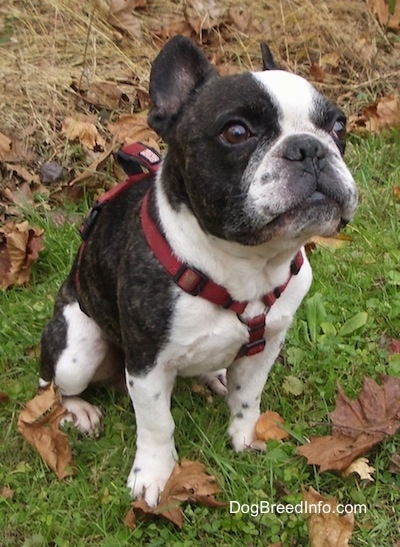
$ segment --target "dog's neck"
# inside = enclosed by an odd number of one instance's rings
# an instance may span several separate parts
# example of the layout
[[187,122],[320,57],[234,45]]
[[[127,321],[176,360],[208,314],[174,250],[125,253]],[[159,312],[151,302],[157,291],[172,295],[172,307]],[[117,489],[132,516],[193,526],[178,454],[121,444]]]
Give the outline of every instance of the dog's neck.
[[203,272],[217,283],[225,287],[236,300],[256,300],[262,297],[266,292],[283,283],[287,278],[291,261],[302,246],[304,241],[297,242],[280,240],[273,246],[269,240],[268,245],[252,246],[246,246],[233,242],[224,240],[208,234],[203,231],[194,215],[184,202],[176,207],[176,202],[172,205],[162,184],[163,170],[162,165],[156,179],[156,198],[159,214],[160,227],[177,258],[187,263]]

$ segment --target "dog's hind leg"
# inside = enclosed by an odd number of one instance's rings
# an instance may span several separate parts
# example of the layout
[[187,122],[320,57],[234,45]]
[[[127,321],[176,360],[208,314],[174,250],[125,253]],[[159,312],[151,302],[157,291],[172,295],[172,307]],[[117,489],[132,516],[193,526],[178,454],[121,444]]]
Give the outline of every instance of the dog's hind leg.
[[39,385],[43,388],[52,381],[58,386],[62,394],[62,402],[68,411],[63,421],[70,421],[82,432],[92,436],[98,434],[102,426],[102,416],[99,409],[78,397],[96,377],[96,374],[104,361],[109,345],[97,324],[81,310],[78,302],[70,299],[64,299],[62,289],[56,303],[54,316],[47,325],[42,335],[41,350],[41,365]]

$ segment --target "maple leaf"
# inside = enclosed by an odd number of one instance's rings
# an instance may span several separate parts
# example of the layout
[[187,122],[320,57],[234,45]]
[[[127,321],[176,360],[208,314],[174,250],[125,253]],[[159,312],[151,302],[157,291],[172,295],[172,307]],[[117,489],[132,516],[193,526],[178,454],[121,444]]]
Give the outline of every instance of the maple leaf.
[[372,378],[365,377],[362,389],[357,399],[352,401],[344,393],[340,386],[338,386],[338,393],[335,410],[329,414],[333,425],[333,433],[349,436],[355,438],[362,433],[368,433],[379,436],[392,435],[400,428],[400,378],[387,376],[383,376],[382,381],[383,385],[379,386]]
[[[310,547],[345,547],[349,545],[349,541],[354,527],[354,513],[348,513],[342,516],[337,513],[337,507],[338,503],[336,498],[328,498],[319,494],[319,493],[311,487],[308,491],[302,487],[302,498],[306,505],[306,520],[309,533]],[[313,510],[323,504],[324,510],[319,511]],[[307,508],[311,509],[308,512]]]
[[67,435],[59,430],[60,421],[63,415],[67,412],[61,403],[61,394],[52,382],[46,389],[41,391],[31,400],[26,403],[25,407],[21,412],[18,419],[18,430],[25,438],[39,453],[43,459],[56,474],[60,480],[75,473],[72,457]]
[[125,524],[132,529],[136,526],[136,519],[145,517],[150,518],[162,517],[174,523],[178,528],[182,528],[183,522],[183,513],[180,506],[182,502],[188,501],[215,508],[225,506],[226,502],[221,502],[215,499],[214,495],[220,492],[214,476],[208,475],[205,471],[205,466],[201,462],[182,459],[181,465],[176,464],[170,476],[160,497],[158,505],[152,508],[143,500],[137,500],[133,502],[124,520]]
[[357,399],[352,401],[343,392],[339,385],[335,410],[330,415],[333,426],[331,435],[311,438],[309,443],[298,448],[298,453],[307,458],[309,464],[320,465],[320,472],[328,470],[335,470],[344,471],[355,459],[380,442],[388,435],[393,435],[400,427],[400,379],[384,375],[382,379],[383,386],[379,386],[371,378],[365,377],[363,387]]
[[279,426],[279,424],[284,424],[284,420],[277,412],[271,411],[265,411],[259,418],[256,424],[255,429],[256,439],[265,441],[273,439],[277,440],[281,440],[288,437],[289,435],[286,431]]

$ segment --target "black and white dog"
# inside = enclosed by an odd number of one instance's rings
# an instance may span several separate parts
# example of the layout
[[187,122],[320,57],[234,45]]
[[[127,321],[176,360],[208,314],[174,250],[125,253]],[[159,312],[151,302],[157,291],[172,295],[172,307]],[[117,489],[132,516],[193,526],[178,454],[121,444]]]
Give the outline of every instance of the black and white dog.
[[[297,309],[310,287],[312,272],[301,246],[313,235],[331,236],[352,218],[357,204],[357,189],[343,159],[346,120],[344,114],[301,77],[277,69],[265,49],[264,71],[221,77],[194,43],[179,35],[168,42],[152,65],[150,88],[152,103],[148,121],[169,146],[155,179],[145,178],[114,198],[102,210],[56,300],[54,315],[43,333],[40,386],[45,387],[52,379],[63,393],[63,402],[76,426],[91,435],[100,431],[101,412],[78,396],[94,381],[101,381],[124,369],[137,423],[137,453],[127,482],[133,497],[141,497],[154,506],[177,460],[174,442],[174,424],[170,411],[171,394],[176,376],[205,375],[219,391],[224,391],[232,415],[229,431],[235,451],[258,446],[253,429],[258,418],[261,393]],[[226,385],[220,373],[226,368]]]

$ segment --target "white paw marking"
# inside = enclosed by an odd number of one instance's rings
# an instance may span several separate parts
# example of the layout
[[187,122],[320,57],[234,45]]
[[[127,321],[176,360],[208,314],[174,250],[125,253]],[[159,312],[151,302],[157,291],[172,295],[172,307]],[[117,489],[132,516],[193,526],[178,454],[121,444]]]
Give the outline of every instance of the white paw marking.
[[[228,431],[232,441],[233,446],[236,452],[239,452],[248,449],[252,449],[262,450],[260,442],[255,439],[255,424],[257,420],[247,420],[244,418],[234,418],[230,426]],[[264,448],[265,451],[265,442],[263,442]]]
[[127,481],[127,485],[131,493],[132,498],[137,499],[144,499],[151,508],[157,505],[160,493],[162,492],[172,472],[176,462],[174,452],[164,453],[150,453],[146,451],[146,453],[142,452],[137,453]]
[[62,417],[60,426],[66,423],[72,423],[81,432],[91,437],[97,437],[100,433],[103,427],[102,420],[102,414],[99,408],[78,397],[69,397],[63,396],[62,401],[62,405],[67,409],[68,413]]
[[199,377],[199,381],[205,385],[212,390],[215,394],[223,396],[227,395],[228,392],[227,385],[226,369],[221,369],[214,372],[210,373],[201,374]]

